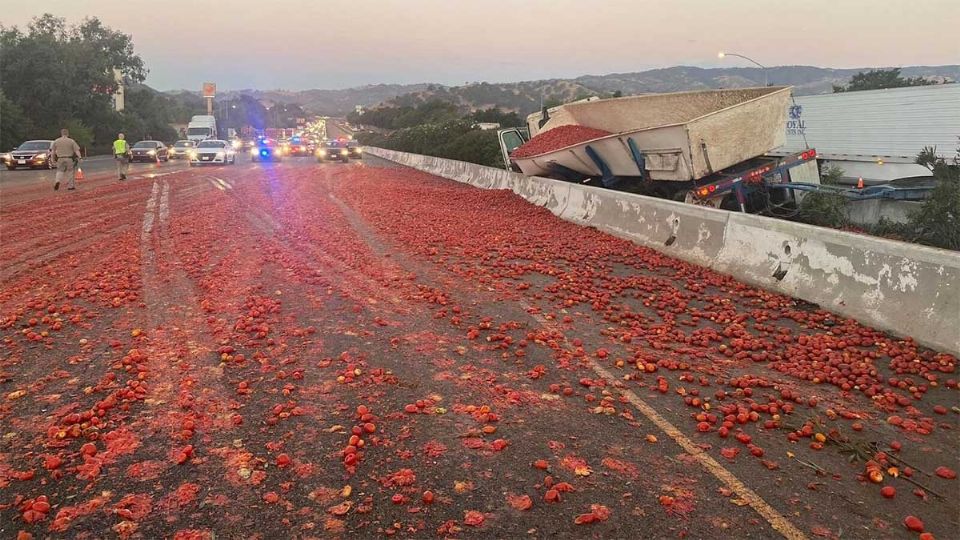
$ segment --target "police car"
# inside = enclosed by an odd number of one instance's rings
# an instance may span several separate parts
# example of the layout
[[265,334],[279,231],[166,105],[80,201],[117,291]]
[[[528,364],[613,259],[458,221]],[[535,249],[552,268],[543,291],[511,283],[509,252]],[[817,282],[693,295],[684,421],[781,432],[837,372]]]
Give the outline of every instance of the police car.
[[250,150],[251,160],[255,162],[266,161],[281,161],[283,153],[283,149],[274,141],[269,139],[260,139]]

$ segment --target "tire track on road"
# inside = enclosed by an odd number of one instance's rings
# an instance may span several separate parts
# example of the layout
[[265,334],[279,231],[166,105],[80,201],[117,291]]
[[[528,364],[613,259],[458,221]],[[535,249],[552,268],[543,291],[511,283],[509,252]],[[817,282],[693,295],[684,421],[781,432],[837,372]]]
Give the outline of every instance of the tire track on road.
[[[788,540],[802,540],[808,537],[785,516],[777,510],[736,476],[712,457],[656,410],[605,369],[590,358],[585,358],[589,367],[627,400],[635,409],[688,454],[693,457],[702,468],[739,496],[775,530]],[[335,202],[350,224],[377,254],[390,256],[391,260],[407,265],[407,269],[436,284],[449,283],[436,269],[416,262],[396,247],[390,245],[390,241],[381,237],[350,207],[331,193],[328,197]],[[536,326],[564,337],[564,329],[541,315],[527,301],[519,300],[523,311],[532,319]],[[489,300],[482,298],[479,291],[465,292],[481,305],[489,304]],[[574,354],[575,348],[565,339],[560,344],[569,352]]]

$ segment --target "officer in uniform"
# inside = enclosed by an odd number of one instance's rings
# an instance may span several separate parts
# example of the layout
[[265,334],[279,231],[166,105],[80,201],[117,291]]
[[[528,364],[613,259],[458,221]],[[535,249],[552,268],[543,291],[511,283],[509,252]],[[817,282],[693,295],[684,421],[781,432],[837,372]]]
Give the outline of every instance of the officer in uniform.
[[69,137],[69,133],[67,129],[61,129],[61,136],[54,141],[51,148],[51,156],[56,167],[57,171],[55,177],[54,190],[58,190],[65,174],[67,175],[68,183],[68,190],[75,190],[75,179],[73,173],[75,165],[79,162],[80,156],[80,149],[76,141]]

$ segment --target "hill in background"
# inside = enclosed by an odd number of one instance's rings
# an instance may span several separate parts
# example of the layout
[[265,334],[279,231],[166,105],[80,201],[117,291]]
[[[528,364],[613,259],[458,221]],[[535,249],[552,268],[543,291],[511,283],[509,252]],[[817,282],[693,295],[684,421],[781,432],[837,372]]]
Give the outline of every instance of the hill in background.
[[[271,91],[249,90],[221,92],[227,98],[244,94],[277,103],[297,103],[316,115],[343,116],[352,111],[356,105],[368,107],[387,102],[402,105],[412,105],[435,99],[449,102],[466,111],[495,107],[524,114],[538,110],[542,102],[557,103],[594,95],[608,96],[619,90],[625,95],[707,89],[758,86],[764,85],[764,70],[757,68],[704,68],[678,66],[639,72],[602,75],[587,75],[571,79],[554,79],[505,83],[476,83],[460,86],[448,86],[426,83],[409,85],[381,84],[338,90]],[[794,85],[796,95],[830,93],[833,85],[845,84],[855,74],[875,68],[834,69],[809,66],[777,66],[766,69],[769,85]],[[960,65],[903,67],[901,73],[905,77],[921,77],[942,82],[960,81]]]

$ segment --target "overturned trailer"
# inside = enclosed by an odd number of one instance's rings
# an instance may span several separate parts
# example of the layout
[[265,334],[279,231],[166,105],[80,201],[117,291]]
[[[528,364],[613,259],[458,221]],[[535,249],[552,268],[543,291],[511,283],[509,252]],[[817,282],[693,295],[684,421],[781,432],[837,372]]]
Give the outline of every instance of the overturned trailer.
[[[810,149],[780,159],[766,156],[767,151],[784,145],[783,127],[791,94],[789,86],[654,94],[572,103],[529,116],[527,129],[500,130],[501,147],[507,165],[529,176],[544,176],[573,181],[598,183],[607,187],[720,207],[723,203],[746,210],[754,187],[770,182],[781,183],[790,181],[791,176],[804,182],[818,182],[816,152]],[[580,126],[610,133],[532,154],[516,150],[529,140],[563,126]],[[763,206],[787,202],[769,200],[769,193],[759,203]],[[772,197],[791,197],[789,192],[777,190]]]

